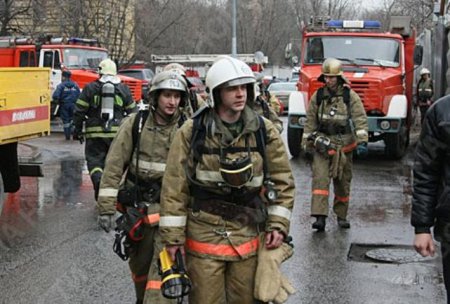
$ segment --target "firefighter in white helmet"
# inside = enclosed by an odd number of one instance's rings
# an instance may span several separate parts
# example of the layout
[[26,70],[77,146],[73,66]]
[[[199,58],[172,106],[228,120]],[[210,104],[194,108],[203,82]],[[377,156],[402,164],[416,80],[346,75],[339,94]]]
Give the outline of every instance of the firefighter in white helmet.
[[[116,64],[110,59],[102,60],[98,66],[100,78],[86,85],[76,102],[73,121],[74,125],[74,137],[82,143],[86,138],[85,155],[89,172],[94,188],[96,201],[98,196],[98,191],[107,153],[113,139],[117,132],[120,123],[125,115],[137,111],[137,107],[132,97],[130,90],[127,85],[123,84],[117,76],[117,71]],[[85,133],[82,135],[83,127],[83,122],[85,122]]]
[[[116,253],[123,258],[129,257],[129,264],[136,291],[137,303],[143,302],[145,290],[155,290],[152,294],[151,303],[168,302],[162,297],[159,287],[161,283],[156,264],[157,260],[152,256],[159,254],[162,248],[158,231],[160,191],[162,178],[165,170],[168,150],[175,133],[184,120],[180,108],[188,102],[188,88],[185,79],[171,71],[158,73],[153,79],[149,94],[151,106],[149,110],[142,110],[136,115],[132,115],[123,122],[112,144],[106,160],[106,164],[101,182],[98,201],[99,223],[102,228],[107,231],[111,230],[116,210],[116,201],[119,210],[123,215],[118,222],[120,232],[128,227],[134,227],[133,231],[123,231],[123,239],[115,239],[119,243],[114,246]],[[127,223],[133,220],[132,214],[143,214],[142,221],[137,216],[134,223]],[[120,252],[122,243],[128,245],[128,252]]]
[[340,228],[349,229],[350,225],[347,215],[350,199],[350,190],[352,175],[352,166],[353,150],[356,150],[358,156],[363,157],[367,155],[368,129],[367,117],[360,98],[348,85],[348,81],[344,76],[341,62],[333,58],[328,58],[323,62],[321,74],[317,80],[326,83],[312,95],[307,114],[307,120],[304,131],[303,138],[305,152],[311,151],[313,155],[312,172],[313,170],[311,209],[311,215],[317,220],[312,224],[312,228],[318,231],[324,231],[328,214],[328,201],[331,181],[333,181],[334,188],[333,210],[337,217],[337,221]]
[[170,70],[175,71],[179,73],[184,77],[187,82],[189,89],[189,103],[186,105],[185,110],[185,114],[190,117],[194,113],[199,109],[204,106],[206,106],[206,103],[203,97],[195,91],[195,87],[193,84],[186,75],[186,68],[182,65],[178,63],[173,63],[166,65],[163,70],[166,71]]
[[249,66],[242,61],[226,56],[218,58],[208,71],[206,81],[210,105],[186,122],[177,133],[170,149],[162,185],[160,230],[163,242],[174,260],[178,250],[185,254],[188,272],[193,285],[188,301],[195,303],[254,303],[255,274],[257,266],[257,253],[259,245],[272,249],[278,248],[288,234],[295,193],[293,177],[284,144],[278,131],[270,121],[256,114],[247,104],[255,99],[255,78]]
[[431,72],[426,68],[422,68],[420,72],[420,78],[417,84],[416,89],[416,94],[419,108],[420,112],[420,119],[422,125],[426,112],[433,102],[432,98],[434,93],[433,86],[433,82],[431,78]]

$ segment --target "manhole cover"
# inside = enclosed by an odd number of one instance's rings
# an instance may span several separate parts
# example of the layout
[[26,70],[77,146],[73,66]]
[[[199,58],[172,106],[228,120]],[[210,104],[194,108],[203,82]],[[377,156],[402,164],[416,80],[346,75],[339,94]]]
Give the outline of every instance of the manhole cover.
[[402,248],[379,248],[370,250],[365,253],[367,257],[378,261],[394,263],[402,263],[421,262],[431,260],[434,258],[432,257],[423,257],[412,249]]

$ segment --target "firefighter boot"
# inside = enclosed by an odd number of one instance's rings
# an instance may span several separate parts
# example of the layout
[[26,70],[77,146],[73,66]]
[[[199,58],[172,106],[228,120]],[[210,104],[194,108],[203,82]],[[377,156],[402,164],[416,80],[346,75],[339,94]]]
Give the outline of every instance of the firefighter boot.
[[348,220],[344,219],[338,217],[337,219],[338,225],[339,227],[344,229],[348,229],[350,228],[350,224]]
[[326,220],[326,216],[322,215],[318,215],[317,217],[316,215],[316,220],[312,225],[312,227],[313,229],[317,229],[318,232],[323,231],[325,230]]

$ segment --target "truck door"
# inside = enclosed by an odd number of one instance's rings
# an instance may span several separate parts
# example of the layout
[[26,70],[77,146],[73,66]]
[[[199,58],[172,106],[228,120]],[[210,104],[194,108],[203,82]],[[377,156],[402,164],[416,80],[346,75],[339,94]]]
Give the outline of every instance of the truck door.
[[54,91],[55,91],[58,84],[61,83],[61,77],[62,79],[61,72],[61,67],[60,54],[59,50],[52,50],[44,49],[46,50],[41,50],[41,52],[39,60],[39,66],[42,67],[47,67],[51,68],[50,84],[52,95]]

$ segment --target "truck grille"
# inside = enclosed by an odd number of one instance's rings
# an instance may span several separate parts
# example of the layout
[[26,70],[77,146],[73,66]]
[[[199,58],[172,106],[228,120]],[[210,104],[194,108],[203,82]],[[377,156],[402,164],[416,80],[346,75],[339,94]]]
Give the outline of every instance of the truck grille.
[[127,85],[129,88],[132,94],[133,98],[134,101],[138,101],[142,99],[142,85],[140,81],[126,81],[128,80],[122,82]]
[[[382,96],[381,88],[378,82],[373,82],[353,80],[351,82],[351,88],[358,94],[362,101],[364,105],[366,111],[375,109],[381,107],[381,105],[378,106],[379,103],[381,103],[380,96]],[[316,90],[324,85],[323,82],[315,81],[311,83],[312,89],[312,93],[316,91]]]
[[358,94],[362,101],[364,105],[366,110],[368,110],[370,104],[370,109],[373,109],[375,104],[378,104],[380,100],[380,96],[383,94],[380,91],[379,83],[375,82],[360,81],[354,80],[351,83],[351,88]]

